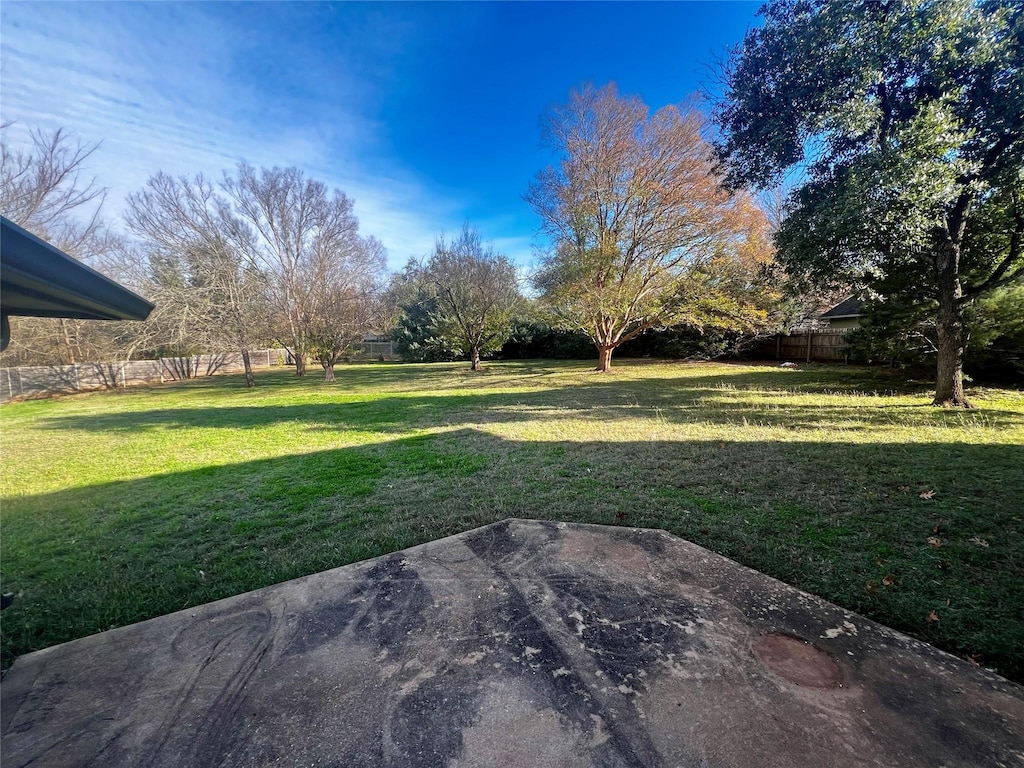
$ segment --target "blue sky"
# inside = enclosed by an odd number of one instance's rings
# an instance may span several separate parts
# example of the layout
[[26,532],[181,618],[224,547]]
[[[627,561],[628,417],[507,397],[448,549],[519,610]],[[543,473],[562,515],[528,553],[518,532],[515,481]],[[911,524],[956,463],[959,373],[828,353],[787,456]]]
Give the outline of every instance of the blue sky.
[[614,80],[622,93],[639,95],[653,108],[683,100],[711,81],[710,65],[754,23],[758,2],[601,3],[22,3],[5,0],[0,9],[0,119],[15,122],[7,137],[14,145],[26,141],[28,127],[67,128],[85,143],[103,142],[90,161],[90,170],[109,191],[106,214],[118,218],[125,197],[158,171],[219,176],[243,159],[255,165],[297,166],[354,198],[363,233],[376,235],[387,246],[391,268],[428,253],[437,233],[453,233],[467,220],[521,265],[528,266],[539,222],[521,198],[533,176],[552,159],[540,145],[539,118],[548,106],[563,102],[576,85]]

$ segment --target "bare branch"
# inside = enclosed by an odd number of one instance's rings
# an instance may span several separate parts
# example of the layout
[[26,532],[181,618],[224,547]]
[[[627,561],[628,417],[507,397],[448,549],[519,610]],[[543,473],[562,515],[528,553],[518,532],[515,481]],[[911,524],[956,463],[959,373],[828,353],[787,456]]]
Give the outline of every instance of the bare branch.
[[85,145],[74,141],[60,128],[50,134],[36,128],[30,131],[31,149],[17,151],[11,147],[7,135],[10,123],[3,126],[3,136],[0,142],[0,213],[12,221],[72,253],[99,229],[99,213],[107,191],[85,173],[85,163],[100,145]]
[[340,311],[348,297],[366,295],[384,268],[384,251],[378,240],[360,237],[352,201],[337,189],[330,195],[325,184],[305,177],[298,168],[256,170],[243,162],[234,177],[226,174],[221,185],[233,204],[238,221],[229,229],[234,246],[267,277],[268,298],[278,335],[294,353],[297,376],[304,373],[306,355],[316,353],[323,360],[335,358],[341,337],[328,329],[333,321],[348,329],[355,322],[346,311]]

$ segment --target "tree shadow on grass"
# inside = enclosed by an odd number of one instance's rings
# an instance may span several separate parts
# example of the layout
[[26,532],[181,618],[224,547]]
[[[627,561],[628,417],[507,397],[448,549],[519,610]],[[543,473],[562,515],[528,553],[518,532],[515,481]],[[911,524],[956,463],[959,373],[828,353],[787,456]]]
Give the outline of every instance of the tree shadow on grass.
[[34,423],[39,429],[129,432],[162,429],[260,429],[271,425],[292,424],[298,429],[316,431],[356,430],[399,433],[410,429],[488,423],[518,423],[535,420],[574,420],[584,415],[611,423],[653,417],[670,424],[757,425],[797,429],[838,428],[862,431],[879,427],[953,426],[965,424],[1024,430],[1024,413],[985,407],[968,414],[915,404],[837,401],[834,405],[793,403],[792,396],[760,391],[749,397],[740,388],[723,389],[721,377],[711,377],[706,381],[689,378],[676,383],[637,381],[595,381],[584,387],[563,387],[505,392],[458,392],[391,396],[367,395],[365,400],[276,405],[233,405],[172,408],[41,417]]
[[[172,392],[186,397],[190,394],[263,397],[269,391],[282,395],[330,396],[334,392],[341,394],[372,392],[402,393],[462,391],[500,386],[531,388],[539,385],[568,390],[610,387],[648,393],[664,388],[663,397],[675,397],[706,390],[729,390],[812,395],[821,394],[877,394],[919,397],[922,406],[930,404],[933,393],[932,383],[906,379],[906,373],[878,367],[802,363],[797,369],[783,368],[773,362],[728,363],[625,359],[609,374],[596,373],[582,360],[533,360],[493,361],[478,372],[471,372],[465,363],[367,363],[338,366],[336,384],[326,384],[314,366],[304,378],[295,377],[290,369],[257,370],[257,387],[247,391],[242,374],[221,375],[146,387],[150,392]],[[91,393],[91,397],[130,395],[134,389]],[[984,407],[983,391],[968,392]],[[633,374],[657,369],[651,377],[633,378]]]
[[377,444],[212,467],[4,500],[3,537],[4,590],[19,594],[3,621],[4,665],[16,655],[65,640],[421,543],[511,516],[662,528],[961,655],[973,655],[1015,680],[1024,681],[1024,619],[1018,607],[1024,580],[1024,557],[1018,544],[1024,532],[1019,500],[1024,497],[1024,445],[666,440],[622,442],[508,441],[477,429],[391,440]]
[[[161,385],[151,384],[145,387],[152,391],[169,390],[189,392],[236,394],[241,391],[260,396],[270,387],[288,392],[333,390],[343,392],[351,388],[362,389],[384,388],[391,392],[418,391],[435,386],[442,389],[493,385],[495,380],[512,376],[526,380],[575,372],[574,361],[537,360],[485,364],[481,371],[471,373],[468,363],[415,363],[383,362],[343,364],[335,367],[337,382],[324,382],[322,368],[316,365],[308,367],[305,377],[296,377],[292,368],[255,369],[256,386],[250,390],[246,388],[243,374],[225,374],[180,381],[169,381]],[[123,394],[125,390],[110,390],[109,395]]]

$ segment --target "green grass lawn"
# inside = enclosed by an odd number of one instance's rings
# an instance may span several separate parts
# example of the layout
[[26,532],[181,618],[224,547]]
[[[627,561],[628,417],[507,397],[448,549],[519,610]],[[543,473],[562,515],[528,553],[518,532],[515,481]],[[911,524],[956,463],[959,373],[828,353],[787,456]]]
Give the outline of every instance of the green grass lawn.
[[284,371],[258,372],[258,388],[247,392],[240,377],[224,376],[180,384],[4,405],[0,411],[3,460],[0,555],[4,591],[18,596],[1,617],[3,666],[27,651],[437,538],[512,516],[662,528],[1024,682],[1024,392],[975,389],[976,412],[957,412],[931,408],[928,387],[886,370],[845,367],[622,362],[612,376],[591,373],[586,362],[503,362],[472,375],[464,364],[346,366],[333,386]]

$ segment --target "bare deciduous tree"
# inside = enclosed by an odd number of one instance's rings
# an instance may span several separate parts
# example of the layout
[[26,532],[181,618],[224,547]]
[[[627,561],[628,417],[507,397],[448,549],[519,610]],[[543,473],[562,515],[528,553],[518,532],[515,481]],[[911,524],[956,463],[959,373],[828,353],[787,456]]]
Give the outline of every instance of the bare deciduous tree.
[[247,249],[238,247],[236,237],[241,228],[233,219],[227,202],[217,194],[212,184],[200,175],[192,179],[160,173],[150,178],[144,189],[129,196],[125,220],[130,230],[141,238],[147,252],[149,292],[157,300],[158,308],[152,325],[165,327],[163,344],[211,352],[237,345],[243,357],[247,386],[255,386],[249,352],[253,344],[267,337],[267,325],[264,277],[247,256]]
[[365,238],[358,258],[328,263],[315,288],[318,294],[316,303],[318,310],[310,325],[310,351],[324,369],[326,382],[335,382],[334,367],[357,345],[362,342],[367,332],[380,327],[382,320],[380,296],[380,280],[385,268],[385,252],[381,243],[372,237]]
[[233,240],[267,276],[268,295],[279,339],[294,357],[298,377],[304,375],[306,357],[312,350],[312,332],[330,301],[331,292],[322,289],[340,274],[360,273],[368,262],[375,263],[379,260],[379,244],[373,245],[359,234],[351,200],[337,189],[331,196],[323,183],[308,178],[297,168],[256,169],[242,162],[235,177],[226,174],[222,186],[233,201],[239,222]]
[[11,147],[6,134],[12,123],[2,125],[3,139],[0,143],[0,211],[4,216],[77,258],[85,258],[92,254],[82,249],[103,230],[99,215],[107,191],[98,185],[95,178],[87,178],[84,165],[99,145],[85,145],[74,141],[60,128],[50,134],[36,128],[30,131],[31,150],[16,150]]
[[435,290],[439,314],[437,331],[441,336],[456,340],[470,358],[472,371],[479,370],[481,355],[500,346],[510,336],[515,313],[521,302],[515,268],[508,258],[482,242],[480,233],[466,224],[459,237],[448,243],[443,236],[437,240],[434,251],[423,269],[424,278]]
[[[86,163],[98,146],[77,142],[62,129],[49,132],[31,128],[28,134],[28,149],[15,149],[10,140],[9,131],[13,124],[8,122],[0,127],[0,214],[75,258],[90,260],[116,249],[117,239],[105,227],[100,215],[106,192],[86,170]],[[117,332],[108,324],[62,318],[33,318],[15,318],[12,346],[4,356],[8,363],[73,363],[91,355],[109,353]]]
[[618,346],[648,329],[683,323],[700,326],[710,322],[731,327],[744,327],[762,316],[754,296],[756,270],[741,270],[742,264],[769,259],[770,249],[764,217],[747,196],[730,196],[721,189],[710,146],[702,139],[703,119],[697,111],[668,106],[650,115],[646,106],[636,97],[620,97],[613,83],[599,89],[589,86],[571,93],[568,103],[551,111],[546,118],[544,140],[559,156],[558,164],[539,173],[526,196],[554,245],[543,261],[535,283],[564,325],[587,333],[599,350],[598,371],[610,371],[612,353]]

